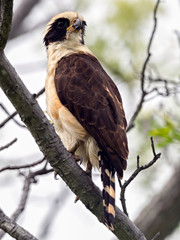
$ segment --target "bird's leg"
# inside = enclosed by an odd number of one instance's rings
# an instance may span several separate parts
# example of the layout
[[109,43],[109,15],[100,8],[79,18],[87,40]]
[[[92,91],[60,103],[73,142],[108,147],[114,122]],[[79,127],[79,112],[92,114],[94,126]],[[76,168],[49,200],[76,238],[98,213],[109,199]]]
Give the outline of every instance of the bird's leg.
[[[88,176],[92,179],[92,165],[89,159],[88,161],[86,169],[86,172]],[[77,195],[74,202],[76,203],[79,199],[79,198]]]
[[90,159],[87,164],[86,171],[86,172],[91,179],[92,179],[92,165],[90,161]]
[[75,155],[75,153],[77,149],[80,145],[81,142],[79,141],[77,141],[75,145],[70,149],[69,150],[69,151],[72,155],[76,162],[80,162],[81,165],[82,162],[82,157],[78,155]]
[[80,145],[80,141],[77,141],[72,148],[69,149],[69,152],[73,154],[74,154],[77,149]]

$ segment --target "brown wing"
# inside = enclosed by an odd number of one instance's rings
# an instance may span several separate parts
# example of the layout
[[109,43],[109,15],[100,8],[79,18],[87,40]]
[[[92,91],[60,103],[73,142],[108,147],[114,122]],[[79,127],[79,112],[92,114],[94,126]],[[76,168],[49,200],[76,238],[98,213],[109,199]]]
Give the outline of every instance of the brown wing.
[[111,163],[118,173],[121,178],[123,174],[123,169],[126,169],[126,160],[128,156],[128,148],[126,134],[126,121],[121,98],[117,88],[111,79],[104,70],[96,58],[90,55],[82,54],[75,54],[68,56],[61,59],[58,64],[55,75],[55,84],[58,95],[62,104],[66,106],[69,110],[78,120],[90,135],[94,137],[106,157],[106,160],[111,162]]

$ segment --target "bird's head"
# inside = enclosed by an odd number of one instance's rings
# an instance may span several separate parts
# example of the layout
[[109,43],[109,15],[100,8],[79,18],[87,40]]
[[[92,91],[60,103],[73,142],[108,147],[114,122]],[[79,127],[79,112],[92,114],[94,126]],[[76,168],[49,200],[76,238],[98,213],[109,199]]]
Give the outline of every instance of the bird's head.
[[45,31],[44,43],[47,48],[49,44],[57,42],[62,43],[60,42],[65,42],[66,40],[76,42],[79,44],[84,44],[84,36],[86,23],[81,15],[75,12],[65,12],[59,14],[52,18],[48,24],[47,25]]

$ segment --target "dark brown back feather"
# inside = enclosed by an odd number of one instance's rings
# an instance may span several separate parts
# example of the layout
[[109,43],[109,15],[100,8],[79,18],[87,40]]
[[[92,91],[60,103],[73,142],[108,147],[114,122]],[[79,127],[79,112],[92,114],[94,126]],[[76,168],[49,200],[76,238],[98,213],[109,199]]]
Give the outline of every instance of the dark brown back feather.
[[90,55],[82,54],[79,53],[68,56],[61,59],[58,64],[55,75],[55,84],[58,96],[62,104],[66,106],[69,110],[77,119],[90,135],[94,137],[101,150],[99,152],[99,157],[101,173],[101,177],[103,185],[103,202],[105,223],[109,229],[114,230],[115,208],[115,170],[121,179],[123,176],[123,172],[126,168],[126,162],[128,155],[128,148],[126,134],[126,121],[120,94],[117,88],[111,79],[106,73],[96,58]]
[[59,61],[55,75],[55,84],[58,96],[59,96],[60,100],[78,120],[88,133],[95,138],[99,146],[102,150],[105,156],[106,160],[110,162],[122,179],[123,172],[126,168],[126,160],[128,156],[128,148],[126,134],[126,121],[120,94],[115,84],[103,69],[97,59],[93,56],[79,53],[64,57]]

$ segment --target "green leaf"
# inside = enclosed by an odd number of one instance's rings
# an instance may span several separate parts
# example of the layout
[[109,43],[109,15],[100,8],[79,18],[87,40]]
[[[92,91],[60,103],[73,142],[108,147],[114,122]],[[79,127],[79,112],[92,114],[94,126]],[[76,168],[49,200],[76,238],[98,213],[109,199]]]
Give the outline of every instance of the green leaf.
[[164,138],[168,137],[169,132],[170,134],[170,129],[167,127],[162,127],[164,128],[155,129],[151,130],[150,133],[151,136],[157,136],[164,137]]

